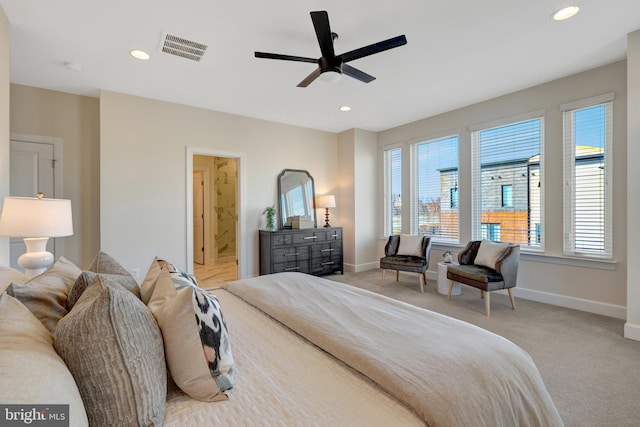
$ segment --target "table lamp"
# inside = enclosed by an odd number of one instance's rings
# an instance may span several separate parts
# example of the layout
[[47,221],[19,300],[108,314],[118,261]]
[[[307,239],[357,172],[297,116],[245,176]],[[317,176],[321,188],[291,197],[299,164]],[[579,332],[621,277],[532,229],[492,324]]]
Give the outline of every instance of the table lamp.
[[325,208],[325,223],[324,228],[332,227],[329,223],[329,208],[336,208],[336,200],[334,195],[324,195],[316,197],[316,206],[321,208]]
[[27,276],[33,277],[45,271],[54,262],[54,256],[46,250],[47,241],[51,237],[61,237],[73,235],[71,201],[63,199],[51,199],[43,198],[40,192],[37,198],[19,197],[5,197],[0,218],[0,236],[15,237],[22,237],[26,246],[26,253],[21,255],[18,259],[18,264],[24,268]]

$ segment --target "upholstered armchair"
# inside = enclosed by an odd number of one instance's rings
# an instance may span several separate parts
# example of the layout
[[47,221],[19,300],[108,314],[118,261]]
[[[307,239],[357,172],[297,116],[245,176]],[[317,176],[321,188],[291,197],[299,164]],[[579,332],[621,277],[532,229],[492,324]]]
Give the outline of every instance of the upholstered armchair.
[[509,243],[496,243],[486,240],[481,241],[471,241],[458,255],[459,265],[449,265],[447,272],[447,277],[450,281],[448,297],[450,299],[454,283],[456,282],[477,288],[481,290],[481,295],[485,300],[486,315],[490,317],[490,292],[501,289],[507,289],[512,307],[515,311],[515,301],[511,289],[516,286],[520,249],[519,244]]
[[387,269],[396,271],[396,281],[398,281],[400,271],[419,273],[420,287],[422,293],[424,293],[424,286],[427,282],[426,275],[427,268],[428,270],[431,247],[431,238],[424,235],[403,235],[390,235],[388,241],[385,246],[385,256],[380,259],[380,267],[382,270],[382,286],[384,286],[385,272]]

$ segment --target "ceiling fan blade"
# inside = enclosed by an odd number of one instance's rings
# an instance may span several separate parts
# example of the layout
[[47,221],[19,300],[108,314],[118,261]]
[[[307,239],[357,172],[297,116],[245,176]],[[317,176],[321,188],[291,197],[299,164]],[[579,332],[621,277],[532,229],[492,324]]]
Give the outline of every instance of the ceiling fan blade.
[[317,78],[319,77],[321,73],[321,69],[317,68],[296,86],[299,87],[306,87]]
[[255,58],[264,58],[271,59],[284,60],[302,62],[312,63],[316,63],[319,61],[316,59],[303,57],[287,55],[278,54],[261,52],[255,52]]
[[342,64],[342,73],[365,83],[368,83],[376,79],[372,76],[362,71],[351,66],[346,64]]
[[326,58],[331,58],[335,57],[335,52],[334,50],[332,33],[330,28],[328,14],[326,11],[312,11],[310,13],[316,33],[322,56]]
[[376,43],[339,55],[343,62],[347,62],[351,61],[374,54],[404,45],[407,43],[406,37],[403,35]]

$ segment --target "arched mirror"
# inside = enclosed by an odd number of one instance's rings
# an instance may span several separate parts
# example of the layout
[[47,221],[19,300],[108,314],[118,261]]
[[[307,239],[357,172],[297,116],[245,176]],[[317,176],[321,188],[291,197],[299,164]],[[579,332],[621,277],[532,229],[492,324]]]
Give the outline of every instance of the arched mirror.
[[284,169],[278,176],[278,189],[279,207],[280,229],[290,228],[294,218],[298,217],[305,222],[309,221],[313,224],[313,228],[316,228],[315,200],[314,185],[313,177],[306,170]]

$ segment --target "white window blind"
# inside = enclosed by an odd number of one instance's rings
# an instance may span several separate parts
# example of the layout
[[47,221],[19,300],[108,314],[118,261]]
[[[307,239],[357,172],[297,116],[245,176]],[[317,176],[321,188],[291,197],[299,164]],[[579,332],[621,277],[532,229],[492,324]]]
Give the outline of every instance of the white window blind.
[[384,235],[387,236],[393,234],[400,234],[402,230],[402,148],[394,148],[385,151],[383,156],[384,168]]
[[[611,165],[612,135],[612,94],[563,106],[564,138],[564,251],[567,255],[578,256],[612,258],[612,197],[609,185],[612,171]],[[590,101],[594,103],[588,106],[581,105]]]
[[434,241],[448,243],[459,243],[459,217],[458,190],[459,186],[458,171],[458,135],[415,143],[411,145],[412,172],[411,193],[411,213],[411,233],[430,235]]
[[472,177],[473,184],[472,221],[472,232],[475,239],[486,239],[517,243],[523,247],[542,248],[543,217],[542,200],[542,173],[541,156],[543,145],[543,117],[537,118],[510,123],[503,125],[476,129],[472,133]]

